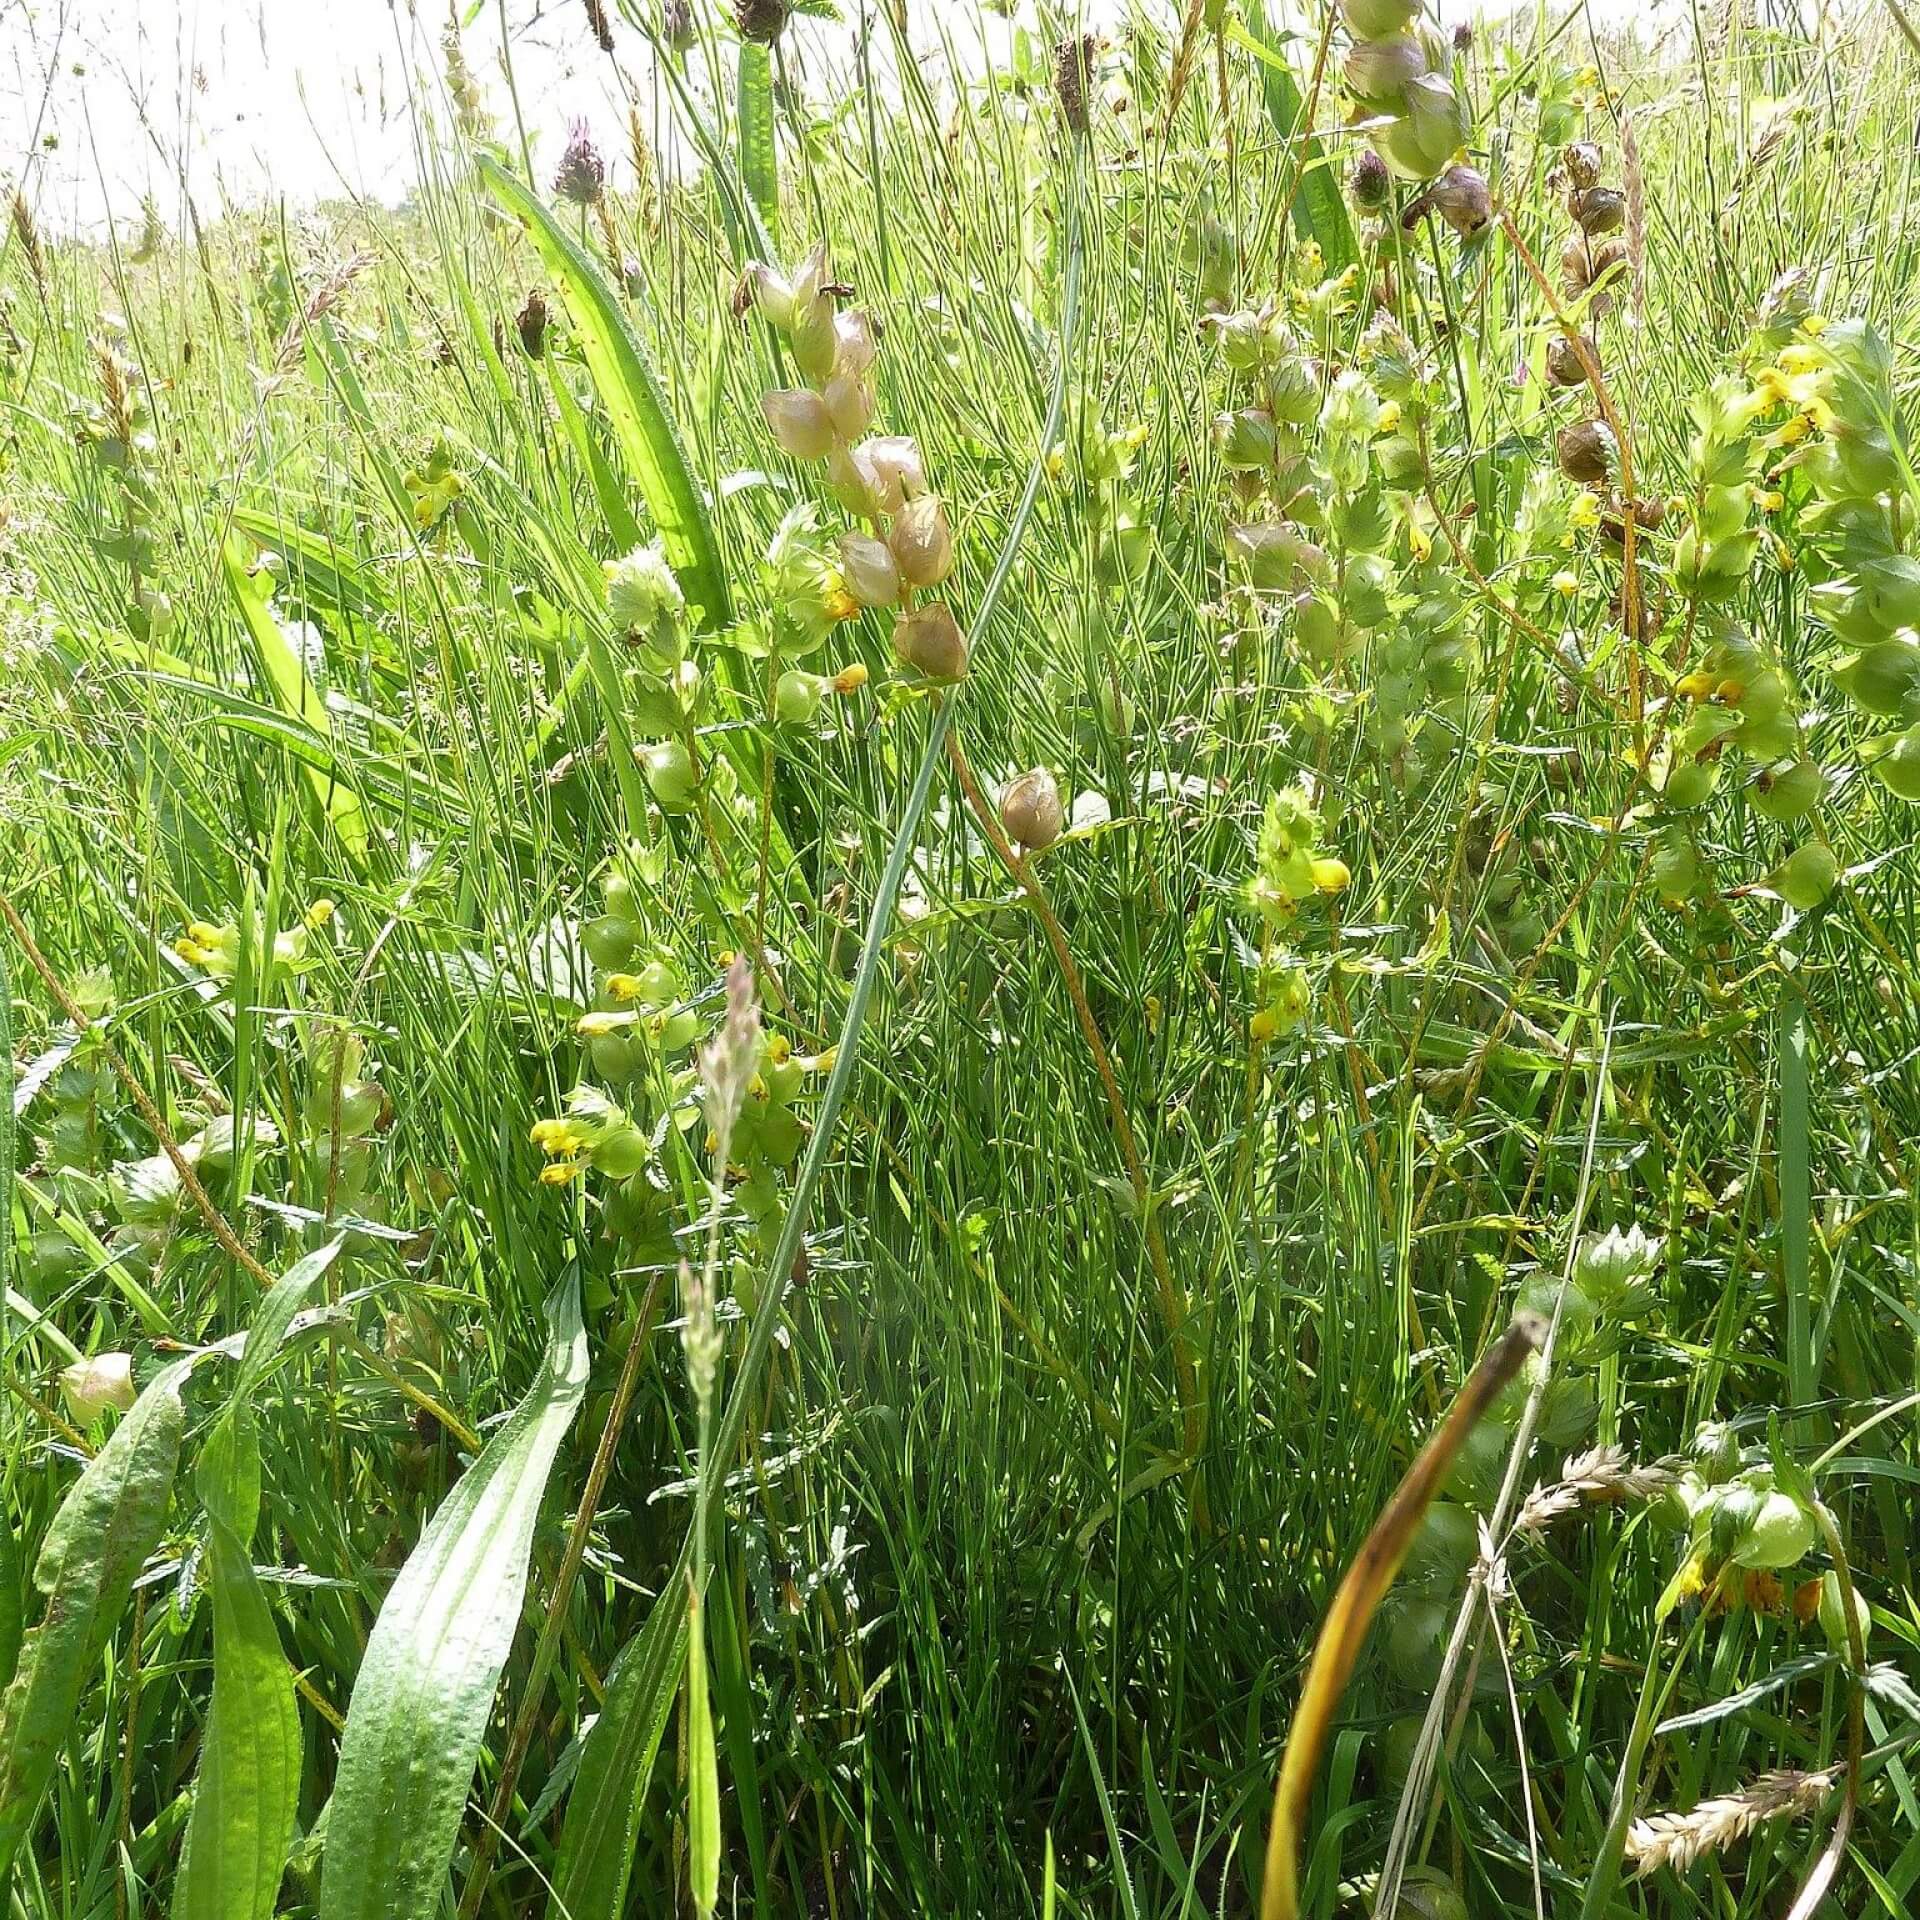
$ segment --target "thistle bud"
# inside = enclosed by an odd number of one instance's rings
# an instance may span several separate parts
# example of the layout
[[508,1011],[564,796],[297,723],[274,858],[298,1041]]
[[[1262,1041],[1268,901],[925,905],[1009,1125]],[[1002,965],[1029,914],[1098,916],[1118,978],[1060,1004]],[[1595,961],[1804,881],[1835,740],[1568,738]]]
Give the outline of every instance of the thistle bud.
[[900,572],[892,549],[886,541],[868,534],[850,531],[841,535],[839,546],[841,568],[849,592],[862,607],[874,608],[896,605],[900,597],[902,584]]
[[1424,52],[1413,37],[1403,33],[1391,37],[1355,42],[1344,58],[1342,73],[1348,92],[1365,104],[1383,109],[1398,109],[1410,83],[1428,70]]
[[1602,420],[1587,420],[1564,428],[1556,438],[1556,454],[1561,470],[1570,479],[1584,486],[1604,485],[1612,472],[1616,456],[1616,447],[1611,431]]
[[132,1378],[131,1356],[123,1351],[93,1355],[65,1368],[58,1377],[61,1392],[75,1425],[88,1429],[108,1407],[124,1412],[134,1404],[136,1396]]
[[968,641],[944,603],[932,602],[897,617],[893,633],[893,646],[898,659],[928,679],[937,682],[956,682],[966,674],[968,659]]
[[1593,188],[1599,181],[1602,163],[1601,149],[1594,143],[1580,140],[1567,146],[1562,157],[1562,169],[1570,189],[1578,193]]
[[1581,335],[1577,344],[1572,336],[1559,332],[1550,339],[1546,352],[1546,370],[1549,383],[1559,387],[1577,387],[1587,380],[1587,366],[1581,355],[1582,346],[1597,367],[1599,360],[1597,347],[1589,336]]
[[567,144],[553,180],[553,190],[557,195],[580,207],[589,207],[598,203],[604,191],[605,164],[594,145],[586,121],[577,118],[571,125]]
[[936,495],[924,494],[907,502],[895,517],[887,541],[902,579],[919,590],[937,586],[950,574],[953,563],[953,540],[944,509]]
[[860,376],[838,373],[826,382],[822,395],[836,435],[843,441],[852,442],[865,433],[872,420],[876,400],[871,385]]
[[531,360],[543,357],[549,316],[549,309],[541,291],[537,288],[530,290],[516,318],[515,325],[524,351]]
[[1569,194],[1568,208],[1570,215],[1587,235],[1597,237],[1619,230],[1625,222],[1626,204],[1624,195],[1617,189],[1595,185]]
[[1365,211],[1380,210],[1388,204],[1392,190],[1392,176],[1388,167],[1378,154],[1369,149],[1361,152],[1355,162],[1348,179],[1348,193],[1355,206]]
[[833,420],[826,401],[811,389],[772,390],[762,396],[762,409],[769,426],[782,450],[798,460],[809,461],[825,458],[834,450],[836,439]]
[[1011,782],[1001,800],[1000,820],[1008,835],[1026,851],[1040,851],[1052,845],[1061,835],[1065,818],[1061,797],[1054,776],[1044,768],[1035,768]]

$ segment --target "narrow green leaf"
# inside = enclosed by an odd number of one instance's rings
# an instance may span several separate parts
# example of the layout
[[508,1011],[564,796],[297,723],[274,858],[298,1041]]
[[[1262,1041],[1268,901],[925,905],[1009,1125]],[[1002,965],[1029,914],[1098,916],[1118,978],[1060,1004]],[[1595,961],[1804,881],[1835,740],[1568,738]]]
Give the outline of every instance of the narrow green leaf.
[[767,46],[743,39],[738,50],[737,111],[741,174],[769,237],[777,244],[779,203],[778,163],[774,123],[771,60]]
[[522,1605],[537,1512],[555,1455],[584,1395],[589,1368],[576,1279],[569,1276],[548,1301],[549,1342],[542,1369],[529,1391],[441,1505],[389,1593],[370,1638],[351,1700],[330,1810],[320,1920],[414,1920],[437,1909],[495,1691]]
[[[263,674],[281,707],[331,745],[331,724],[323,701],[291,641],[281,627],[263,591],[247,572],[244,553],[236,540],[230,538],[222,545],[222,572],[254,647]],[[308,765],[306,775],[342,843],[353,856],[364,856],[367,849],[366,825],[357,795],[320,769]]]
[[694,480],[660,382],[610,287],[589,255],[521,181],[487,155],[477,161],[481,178],[497,200],[525,223],[546,266],[563,288],[589,370],[610,416],[621,455],[648,506],[690,605],[698,609],[701,630],[722,628],[732,618],[724,571],[706,504]]
[[721,1846],[717,1757],[709,1694],[705,1639],[698,1590],[688,1593],[688,1654],[686,1676],[686,1726],[688,1777],[687,1809],[691,1889],[697,1913],[705,1920],[717,1907]]
[[352,563],[333,542],[270,511],[239,506],[234,509],[233,522],[263,547],[279,552],[287,562],[289,577],[304,598],[324,601],[341,611],[372,619],[388,611],[389,604],[384,591],[375,579]]
[[[1818,1357],[1815,1353],[1809,1267],[1811,1228],[1811,1154],[1809,1102],[1811,1036],[1805,1001],[1790,981],[1783,990],[1780,1009],[1780,1094],[1779,1181],[1787,1324],[1787,1367],[1790,1398],[1797,1409],[1809,1409],[1818,1394]],[[1799,1422],[1800,1438],[1811,1438],[1810,1417],[1803,1411]]]
[[161,1537],[185,1424],[180,1389],[194,1358],[169,1366],[149,1385],[69,1492],[46,1534],[34,1569],[34,1584],[48,1600],[40,1622],[23,1640],[17,1671],[0,1704],[0,1901],[3,1897],[17,1853],[28,1836],[90,1673],[130,1594],[133,1581]]
[[196,1483],[210,1515],[208,1566],[214,1633],[214,1684],[192,1809],[171,1909],[174,1920],[268,1920],[275,1904],[296,1820],[302,1755],[298,1710],[291,1678],[268,1601],[250,1558],[261,1484],[258,1442],[249,1402],[314,1283],[341,1250],[338,1238],[298,1261],[264,1297],[245,1341],[228,1405],[202,1451]]
[[1298,147],[1299,183],[1293,199],[1293,217],[1297,233],[1318,243],[1330,274],[1339,272],[1358,258],[1350,217],[1324,147],[1305,122],[1305,104],[1279,35],[1263,5],[1248,6],[1244,25],[1236,23],[1228,30],[1232,39],[1254,54],[1259,66],[1263,97],[1269,119],[1284,144]]

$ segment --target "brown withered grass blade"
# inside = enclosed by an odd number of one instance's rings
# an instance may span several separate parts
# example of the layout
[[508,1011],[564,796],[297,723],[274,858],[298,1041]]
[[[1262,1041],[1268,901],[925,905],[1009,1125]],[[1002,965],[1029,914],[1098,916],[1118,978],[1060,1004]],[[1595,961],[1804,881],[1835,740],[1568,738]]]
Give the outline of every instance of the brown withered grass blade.
[[1467,1437],[1545,1336],[1543,1318],[1523,1313],[1482,1357],[1442,1422],[1407,1471],[1342,1580],[1319,1634],[1284,1752],[1274,1800],[1263,1879],[1262,1920],[1299,1920],[1298,1858],[1300,1837],[1321,1752],[1378,1606],[1400,1568],[1425,1515]]

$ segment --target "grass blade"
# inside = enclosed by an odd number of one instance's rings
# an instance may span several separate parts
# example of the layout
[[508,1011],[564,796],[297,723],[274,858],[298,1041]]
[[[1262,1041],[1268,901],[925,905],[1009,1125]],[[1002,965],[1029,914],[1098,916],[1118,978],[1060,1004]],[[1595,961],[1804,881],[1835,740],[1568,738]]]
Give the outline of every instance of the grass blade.
[[1281,141],[1298,147],[1299,185],[1292,201],[1296,231],[1318,243],[1330,274],[1339,272],[1358,258],[1351,220],[1324,147],[1305,122],[1305,104],[1279,36],[1263,7],[1248,8],[1245,26],[1235,23],[1229,30],[1231,37],[1256,56],[1267,114]]
[[697,1588],[690,1592],[688,1606],[688,1658],[686,1676],[686,1735],[688,1751],[688,1820],[691,1888],[697,1913],[706,1920],[718,1904],[721,1845],[717,1756],[709,1693],[704,1627]]
[[520,1613],[537,1513],[555,1455],[584,1394],[589,1368],[576,1279],[567,1278],[548,1302],[549,1343],[539,1378],[438,1510],[388,1595],[368,1644],[352,1697],[331,1808],[321,1903],[322,1920],[407,1920],[434,1911],[441,1894],[498,1679]]
[[0,1704],[0,1894],[4,1894],[15,1858],[31,1829],[62,1746],[68,1737],[83,1687],[131,1592],[133,1581],[161,1536],[185,1428],[180,1389],[193,1361],[173,1363],[151,1382],[66,1497],[49,1529],[36,1562],[33,1582],[48,1601],[41,1621],[23,1640],[17,1671]]
[[[253,645],[262,673],[282,709],[331,744],[331,728],[325,705],[294,647],[274,615],[266,595],[246,569],[243,551],[231,538],[221,546],[222,573]],[[363,858],[367,850],[367,829],[358,796],[319,768],[308,765],[306,776],[343,845],[355,858]]]
[[519,179],[484,154],[477,162],[482,179],[497,200],[526,224],[544,263],[563,288],[592,377],[611,418],[620,452],[658,527],[668,557],[703,628],[723,627],[730,617],[730,603],[722,563],[705,503],[693,478],[661,384],[604,277],[584,250]]

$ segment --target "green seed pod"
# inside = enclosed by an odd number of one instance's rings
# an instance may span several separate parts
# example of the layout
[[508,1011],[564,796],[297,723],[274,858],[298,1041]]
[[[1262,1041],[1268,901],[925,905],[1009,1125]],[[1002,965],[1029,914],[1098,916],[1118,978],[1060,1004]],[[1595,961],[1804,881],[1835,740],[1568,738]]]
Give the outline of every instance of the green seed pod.
[[35,1283],[45,1289],[58,1288],[87,1269],[87,1257],[81,1248],[64,1234],[54,1229],[44,1229],[32,1235],[28,1257],[28,1270]]
[[645,1133],[631,1123],[623,1121],[608,1128],[592,1143],[589,1152],[595,1170],[614,1180],[625,1180],[640,1172],[650,1158],[650,1147]]
[[1400,1685],[1417,1693],[1428,1691],[1439,1677],[1449,1620],[1446,1604],[1433,1599],[1404,1599],[1396,1609],[1386,1640],[1387,1665],[1392,1678]]
[[[340,1089],[338,1108],[339,1131],[344,1139],[361,1138],[373,1131],[391,1114],[391,1103],[383,1087],[376,1080],[365,1079],[345,1082]],[[325,1125],[332,1126],[333,1114],[329,1095]]]
[[780,675],[775,688],[774,705],[777,721],[784,726],[797,727],[809,725],[817,716],[829,683],[823,676],[798,669],[790,669]]
[[1353,38],[1359,41],[1374,40],[1401,33],[1420,12],[1420,0],[1340,0],[1340,12]]
[[1690,836],[1682,832],[1674,831],[1662,835],[1655,848],[1651,864],[1651,876],[1662,899],[1675,906],[1683,902],[1696,892],[1700,880],[1698,856]]
[[1667,807],[1679,811],[1691,811],[1705,804],[1714,792],[1718,779],[1718,763],[1704,763],[1694,758],[1684,758],[1669,769],[1662,791],[1662,797]]
[[1866,648],[1836,670],[1834,676],[1848,696],[1872,714],[1901,717],[1920,699],[1920,645],[1909,639],[1890,639]]
[[622,969],[631,961],[639,940],[639,930],[633,922],[620,914],[610,912],[588,922],[582,930],[582,943],[589,958],[596,967],[610,971]]
[[655,800],[666,813],[679,813],[689,811],[693,804],[696,782],[690,754],[684,742],[670,740],[649,745],[638,753],[643,772]]
[[1833,890],[1838,878],[1838,862],[1831,849],[1824,842],[1814,841],[1801,846],[1784,861],[1774,876],[1775,889],[1795,911],[1806,912],[1818,907]]
[[1811,1549],[1818,1531],[1814,1516],[1796,1498],[1777,1491],[1764,1492],[1729,1556],[1739,1566],[1756,1570],[1777,1570],[1795,1564]]
[[1342,73],[1348,92],[1368,106],[1383,112],[1400,109],[1410,82],[1426,73],[1427,62],[1422,48],[1412,36],[1402,33],[1390,36],[1356,41],[1344,58]]
[[629,879],[616,868],[610,868],[602,879],[602,897],[607,914],[631,919],[634,906],[634,893]]
[[1752,786],[1753,805],[1766,817],[1782,824],[1789,824],[1802,818],[1820,802],[1825,790],[1825,776],[1818,764],[1808,757],[1779,763],[1762,769]]
[[1909,802],[1920,801],[1920,725],[1901,733],[1863,744],[1861,752],[1874,773],[1896,797]]
[[[1850,1654],[1845,1601],[1837,1572],[1829,1570],[1822,1576],[1817,1611],[1818,1622],[1831,1647],[1844,1658]],[[1861,1642],[1864,1649],[1871,1629],[1871,1612],[1868,1602],[1855,1585],[1852,1596],[1854,1617],[1858,1625]]]
[[588,1054],[596,1073],[611,1082],[619,1083],[632,1079],[642,1069],[643,1057],[626,1032],[594,1035],[588,1042]]

